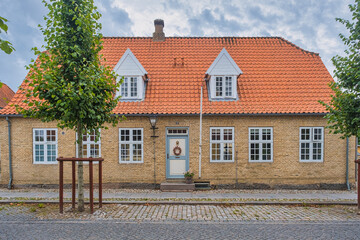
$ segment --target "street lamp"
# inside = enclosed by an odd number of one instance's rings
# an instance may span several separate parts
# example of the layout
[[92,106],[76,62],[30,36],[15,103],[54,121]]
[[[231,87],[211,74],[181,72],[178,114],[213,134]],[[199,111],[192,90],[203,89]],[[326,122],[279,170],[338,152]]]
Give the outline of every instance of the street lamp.
[[154,157],[153,155],[154,165],[154,187],[156,190],[156,147],[155,140],[158,136],[155,135],[156,128],[157,119],[156,115],[151,115],[153,116],[149,116],[149,122],[150,120],[151,127],[153,130],[153,136],[151,136],[153,139],[153,148]]

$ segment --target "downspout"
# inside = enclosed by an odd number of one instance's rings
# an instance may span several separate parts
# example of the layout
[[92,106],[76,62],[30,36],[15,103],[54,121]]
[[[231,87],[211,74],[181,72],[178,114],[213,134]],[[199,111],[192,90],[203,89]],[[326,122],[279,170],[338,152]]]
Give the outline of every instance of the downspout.
[[6,117],[6,121],[8,122],[8,138],[9,154],[9,180],[8,189],[12,189],[13,176],[12,167],[12,158],[11,141],[11,123],[8,117]]
[[346,141],[346,181],[347,189],[350,190],[349,177],[349,139],[347,136]]
[[202,150],[202,113],[203,97],[203,85],[201,85],[201,89],[200,104],[200,125],[199,130],[200,128],[199,132],[200,130],[199,137],[199,180],[201,177],[201,166]]

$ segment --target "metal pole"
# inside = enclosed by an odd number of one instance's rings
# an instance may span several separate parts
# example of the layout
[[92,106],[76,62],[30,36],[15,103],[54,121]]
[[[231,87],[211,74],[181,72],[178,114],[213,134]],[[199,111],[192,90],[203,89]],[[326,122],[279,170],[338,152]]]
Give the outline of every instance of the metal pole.
[[201,84],[200,103],[200,124],[199,141],[199,180],[201,177],[201,166],[202,150],[202,113],[203,97],[203,87]]
[[75,181],[76,175],[75,171],[76,166],[76,162],[74,161],[72,161],[72,209],[75,210],[76,190],[76,179]]
[[11,123],[8,117],[6,117],[6,121],[8,122],[8,141],[9,155],[8,153],[9,159],[9,178],[8,189],[12,189],[13,176],[12,165],[12,157],[11,140]]
[[[358,171],[358,179],[357,183],[358,187],[357,189],[358,199],[358,210],[360,210],[360,180],[359,182],[360,176],[360,171]],[[360,162],[358,162],[356,163],[360,164]],[[359,161],[358,159],[357,161]]]
[[92,214],[94,210],[93,209],[93,162],[91,161],[89,161],[89,170],[90,186],[90,210],[91,214]]
[[236,186],[235,187],[239,186],[238,185],[238,151],[234,152],[236,153],[235,160],[236,168],[235,166],[236,172]]
[[60,213],[63,213],[63,161],[60,161],[59,174],[59,201]]
[[99,208],[102,208],[102,161],[99,161]]
[[347,190],[350,190],[349,177],[349,139],[347,136],[346,141],[346,180]]

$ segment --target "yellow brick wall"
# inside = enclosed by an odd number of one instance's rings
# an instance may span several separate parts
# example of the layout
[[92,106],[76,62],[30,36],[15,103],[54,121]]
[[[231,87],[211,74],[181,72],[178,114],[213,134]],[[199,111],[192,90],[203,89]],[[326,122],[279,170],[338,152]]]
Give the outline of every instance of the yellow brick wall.
[[[324,161],[320,163],[299,163],[299,127],[326,126],[326,121],[321,117],[309,116],[203,116],[202,180],[209,180],[213,184],[234,184],[236,180],[236,170],[239,184],[300,185],[325,183],[332,184],[345,184],[346,142],[337,135],[329,134],[325,128],[324,147]],[[129,117],[115,128],[109,126],[109,130],[102,130],[101,149],[102,156],[105,160],[103,167],[103,183],[154,183],[154,167],[152,130],[147,117]],[[56,123],[46,123],[33,119],[11,118],[12,128],[12,151],[14,184],[58,184],[58,165],[47,165],[33,164],[33,156],[32,129],[56,127]],[[198,179],[199,169],[199,117],[177,117],[159,117],[157,122],[156,141],[156,182],[160,183],[166,180],[166,127],[189,127],[190,163],[190,169],[196,173],[194,180]],[[237,161],[229,163],[210,163],[210,147],[209,143],[210,127],[235,127],[235,153]],[[144,140],[144,163],[119,164],[119,132],[118,127],[134,128],[143,128]],[[273,163],[249,163],[248,134],[248,127],[272,127],[274,140],[273,147]],[[1,167],[0,184],[7,184],[9,180],[7,123],[3,117],[0,121],[0,133]],[[75,131],[58,129],[58,156],[69,157],[75,157]],[[350,182],[354,183],[354,175],[355,141],[353,137],[350,141]],[[65,165],[65,182],[70,184],[70,163]],[[85,167],[85,180],[89,169]],[[97,165],[93,170],[97,171]],[[93,176],[97,177],[97,172]]]

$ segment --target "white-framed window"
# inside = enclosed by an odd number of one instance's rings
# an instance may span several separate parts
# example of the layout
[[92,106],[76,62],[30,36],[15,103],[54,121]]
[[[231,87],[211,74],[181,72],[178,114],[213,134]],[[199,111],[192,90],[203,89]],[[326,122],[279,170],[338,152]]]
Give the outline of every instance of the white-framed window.
[[119,162],[122,163],[143,163],[143,129],[141,128],[119,128]]
[[273,160],[273,128],[271,127],[252,127],[250,128],[249,129],[249,162],[272,162]]
[[211,127],[210,130],[210,162],[233,162],[234,160],[234,127]]
[[139,81],[140,77],[136,76],[125,76],[123,82],[120,87],[120,91],[121,99],[138,99],[139,97],[140,88],[139,85],[140,85],[138,81]]
[[98,138],[98,141],[94,141],[96,140],[96,136],[95,131],[90,131],[92,132],[83,134],[83,158],[87,158],[91,157],[96,158],[101,157],[101,134]]
[[300,127],[299,134],[299,152],[300,162],[322,162],[323,160],[324,137],[324,128],[322,127]]
[[57,164],[57,160],[56,160],[58,153],[58,145],[57,141],[58,137],[56,128],[34,128],[33,131],[33,163],[36,164]]
[[213,76],[212,78],[211,91],[212,98],[219,99],[223,99],[230,98],[228,99],[235,98],[236,98],[236,83],[235,85],[236,77],[234,76]]

